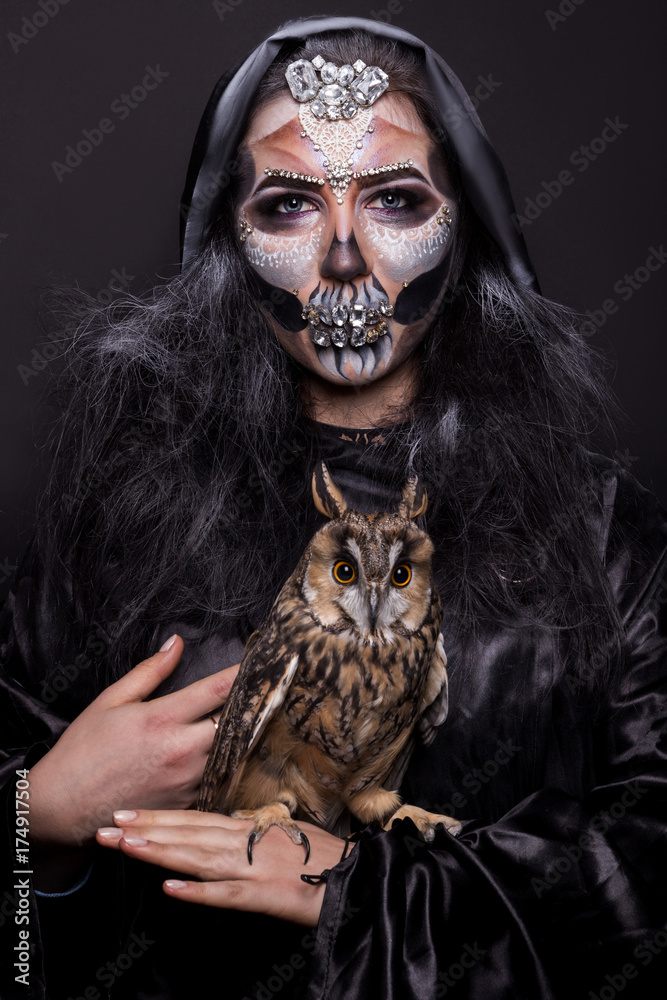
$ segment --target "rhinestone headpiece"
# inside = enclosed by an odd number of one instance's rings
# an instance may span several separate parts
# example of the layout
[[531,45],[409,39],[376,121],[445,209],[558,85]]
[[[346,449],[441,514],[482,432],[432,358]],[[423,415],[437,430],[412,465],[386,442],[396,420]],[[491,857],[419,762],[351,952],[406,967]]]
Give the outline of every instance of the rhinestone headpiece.
[[377,66],[367,66],[362,60],[358,60],[352,65],[346,64],[339,67],[318,55],[311,61],[302,58],[290,64],[285,74],[292,96],[300,103],[308,103],[313,115],[319,119],[327,118],[331,120],[353,119],[361,108],[370,107],[388,88],[389,82],[387,74]]
[[355,148],[361,148],[364,133],[373,131],[371,106],[389,87],[389,77],[380,67],[366,65],[360,58],[352,65],[337,66],[318,55],[313,60],[299,59],[288,66],[285,76],[292,95],[300,103],[299,115],[303,130],[301,135],[310,137],[316,150],[322,150],[327,178],[340,204],[352,178],[352,154]]

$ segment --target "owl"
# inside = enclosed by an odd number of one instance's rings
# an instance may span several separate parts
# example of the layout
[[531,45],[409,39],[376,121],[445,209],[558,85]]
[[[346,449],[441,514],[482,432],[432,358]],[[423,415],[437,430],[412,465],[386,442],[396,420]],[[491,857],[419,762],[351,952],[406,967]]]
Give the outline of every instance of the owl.
[[397,792],[383,786],[404,771],[415,737],[428,745],[448,713],[446,658],[440,631],[442,610],[431,567],[433,543],[413,521],[426,510],[427,497],[415,478],[407,480],[397,512],[365,514],[349,508],[324,464],[313,474],[313,497],[318,510],[331,519],[313,535],[297,566],[281,590],[265,623],[249,638],[204,771],[197,808],[254,820],[248,843],[248,859],[251,864],[253,847],[271,825],[280,826],[309,856],[309,844],[296,819],[307,819],[331,831],[345,809],[364,824],[378,820],[386,826],[405,815],[413,820],[426,839],[433,839],[437,822],[455,835],[461,828],[456,820],[401,803]]

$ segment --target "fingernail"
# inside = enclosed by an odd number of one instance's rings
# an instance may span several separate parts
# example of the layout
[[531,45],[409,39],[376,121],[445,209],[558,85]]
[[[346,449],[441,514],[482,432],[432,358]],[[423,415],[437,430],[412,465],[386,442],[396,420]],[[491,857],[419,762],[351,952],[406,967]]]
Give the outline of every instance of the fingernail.
[[161,652],[169,650],[173,645],[178,635],[174,634],[164,642],[159,651]]
[[110,839],[119,839],[123,834],[123,830],[116,827],[108,827],[106,828],[99,828],[97,832],[102,837]]
[[131,846],[145,846],[148,842],[147,840],[141,837],[134,835],[129,835],[124,837],[125,842]]
[[114,822],[121,824],[131,822],[137,818],[137,812],[132,810],[118,810],[113,813]]
[[187,883],[180,880],[171,879],[165,881],[165,885],[171,889],[182,889],[187,887]]

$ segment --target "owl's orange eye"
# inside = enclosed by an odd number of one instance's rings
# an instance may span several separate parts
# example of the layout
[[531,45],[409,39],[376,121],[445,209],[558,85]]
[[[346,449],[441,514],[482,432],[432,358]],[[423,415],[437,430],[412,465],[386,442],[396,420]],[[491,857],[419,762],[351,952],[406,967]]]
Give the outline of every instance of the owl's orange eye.
[[354,581],[356,577],[356,571],[355,567],[352,563],[342,560],[336,562],[333,568],[333,575],[335,580],[341,584],[348,584]]
[[404,587],[410,582],[412,575],[411,567],[407,564],[400,564],[394,568],[391,577],[391,582],[398,587]]

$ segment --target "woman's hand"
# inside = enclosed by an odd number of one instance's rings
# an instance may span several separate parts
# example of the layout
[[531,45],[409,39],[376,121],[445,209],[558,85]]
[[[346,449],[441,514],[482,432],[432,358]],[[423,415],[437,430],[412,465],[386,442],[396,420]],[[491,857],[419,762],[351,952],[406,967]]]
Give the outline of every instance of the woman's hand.
[[215,727],[206,715],[224,704],[239,667],[233,667],[202,679],[181,690],[150,701],[145,701],[175,668],[183,651],[183,641],[175,635],[160,651],[144,661],[102,692],[68,727],[51,750],[30,770],[31,839],[38,848],[54,850],[94,843],[95,830],[102,824],[111,824],[114,808],[186,808],[194,803],[205,763],[215,736]]
[[310,885],[300,880],[301,873],[316,875],[338,864],[345,842],[310,823],[298,823],[309,839],[311,848],[309,862],[304,865],[303,847],[294,845],[281,829],[272,826],[254,846],[252,866],[247,861],[247,845],[253,821],[232,818],[218,814],[192,811],[120,811],[114,814],[115,827],[98,829],[97,842],[104,846],[121,850],[128,855],[192,877],[198,881],[165,880],[164,892],[173,897],[210,906],[257,912],[313,927],[318,923],[325,885]]

